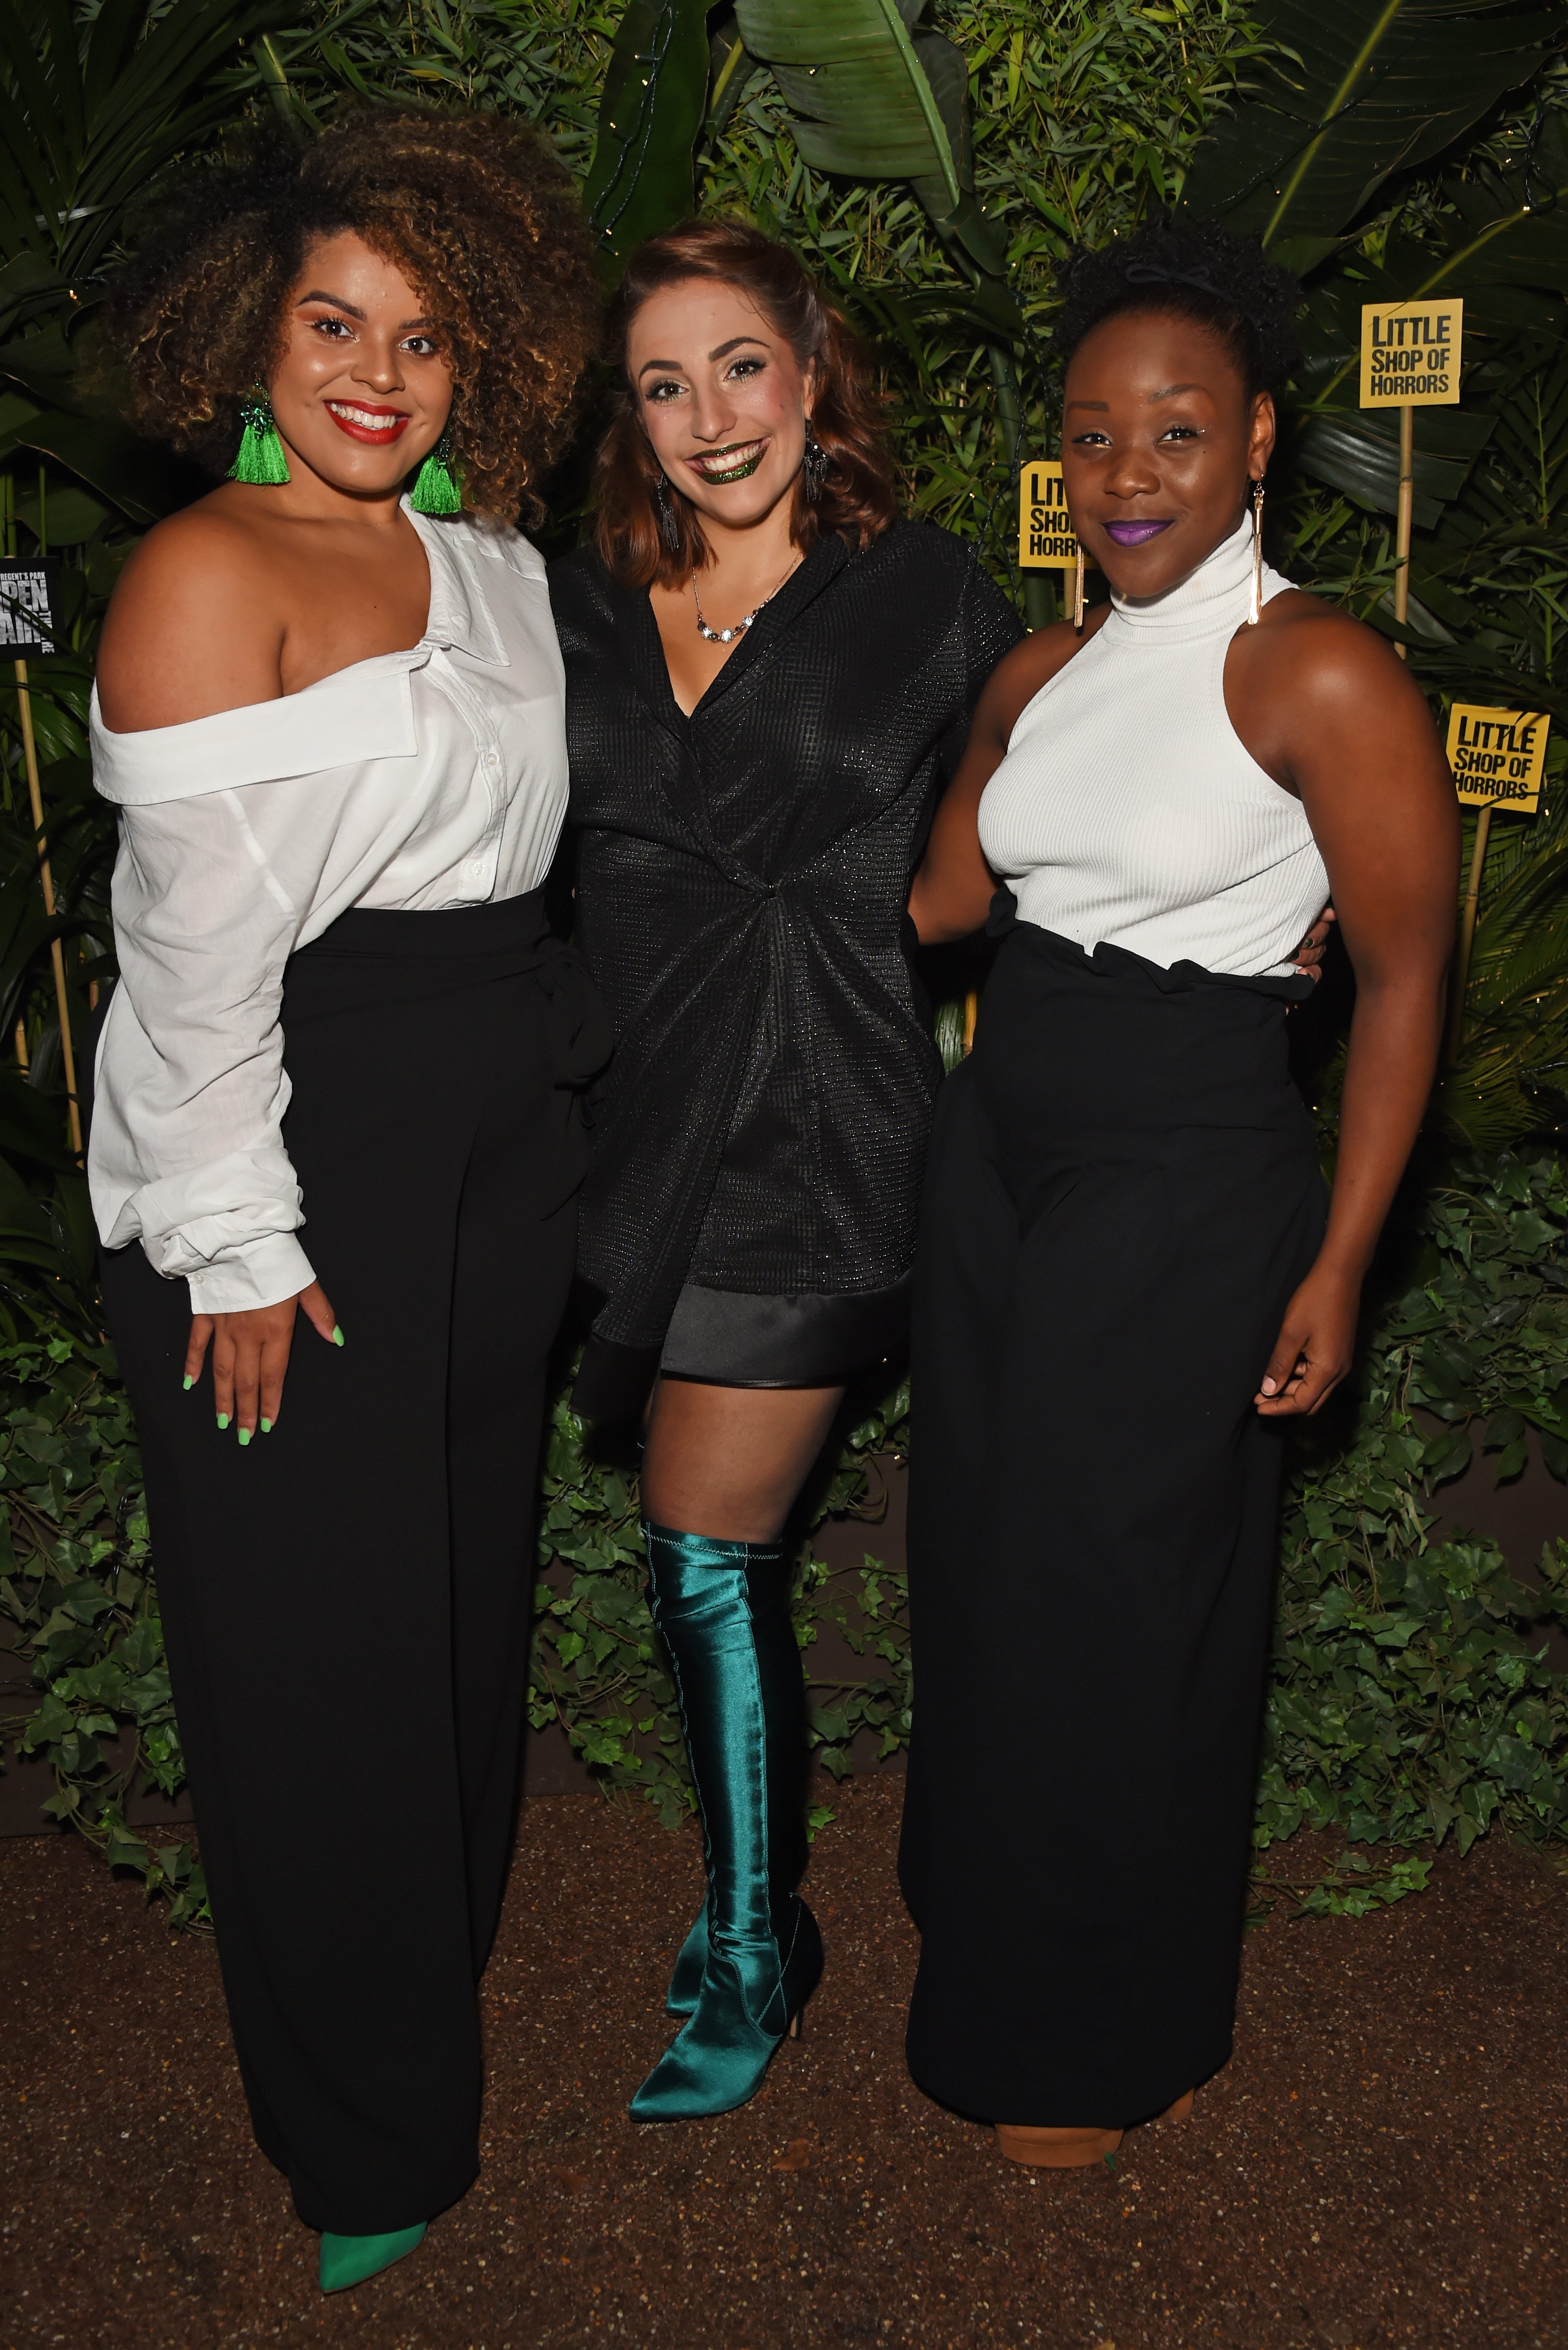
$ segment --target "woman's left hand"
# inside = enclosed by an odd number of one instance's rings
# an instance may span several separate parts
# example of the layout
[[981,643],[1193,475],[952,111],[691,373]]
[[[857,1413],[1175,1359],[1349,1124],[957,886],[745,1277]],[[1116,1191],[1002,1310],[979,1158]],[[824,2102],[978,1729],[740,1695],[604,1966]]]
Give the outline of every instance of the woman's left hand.
[[1314,1267],[1292,1297],[1254,1403],[1261,1416],[1314,1415],[1349,1370],[1353,1357],[1361,1284],[1358,1278],[1320,1265]]

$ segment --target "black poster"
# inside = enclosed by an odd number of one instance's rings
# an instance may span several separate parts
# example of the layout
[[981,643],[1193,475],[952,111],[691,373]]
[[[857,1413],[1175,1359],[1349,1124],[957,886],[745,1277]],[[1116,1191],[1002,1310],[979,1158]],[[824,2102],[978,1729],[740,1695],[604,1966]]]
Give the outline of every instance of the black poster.
[[55,652],[56,599],[54,566],[40,559],[26,560],[0,558],[0,658]]

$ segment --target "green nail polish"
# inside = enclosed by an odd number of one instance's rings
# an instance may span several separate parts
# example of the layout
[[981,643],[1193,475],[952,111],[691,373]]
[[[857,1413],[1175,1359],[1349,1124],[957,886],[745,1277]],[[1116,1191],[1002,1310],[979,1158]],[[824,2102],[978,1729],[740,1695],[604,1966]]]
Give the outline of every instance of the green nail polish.
[[230,1423],[230,1414],[219,1413],[216,1423],[220,1431],[226,1430]]
[[340,1327],[335,1325],[332,1336],[333,1343],[339,1347],[343,1347],[345,1343],[344,1335]]
[[188,1391],[194,1386],[194,1381],[192,1376],[186,1375],[183,1378],[183,1390]]
[[248,1446],[252,1440],[253,1431],[241,1427],[238,1432],[238,1442],[241,1447]]
[[264,1417],[260,1421],[260,1429],[263,1433],[271,1432],[274,1424],[272,1420]]

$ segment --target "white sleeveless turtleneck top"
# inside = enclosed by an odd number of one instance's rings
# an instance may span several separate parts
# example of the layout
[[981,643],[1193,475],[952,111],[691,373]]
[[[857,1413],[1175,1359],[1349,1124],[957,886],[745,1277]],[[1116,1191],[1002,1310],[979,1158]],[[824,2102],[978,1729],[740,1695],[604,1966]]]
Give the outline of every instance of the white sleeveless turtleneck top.
[[[1251,530],[1246,521],[1187,580],[1158,598],[1113,598],[1112,616],[1025,707],[980,802],[980,840],[989,865],[1013,889],[1019,917],[1092,950],[1102,941],[1125,948],[1164,968],[1185,960],[1229,975],[1289,975],[1291,951],[1329,899],[1329,879],[1302,806],[1251,757],[1233,728],[1224,702],[1223,669],[1229,642],[1248,617]],[[1291,585],[1265,566],[1264,601]]]

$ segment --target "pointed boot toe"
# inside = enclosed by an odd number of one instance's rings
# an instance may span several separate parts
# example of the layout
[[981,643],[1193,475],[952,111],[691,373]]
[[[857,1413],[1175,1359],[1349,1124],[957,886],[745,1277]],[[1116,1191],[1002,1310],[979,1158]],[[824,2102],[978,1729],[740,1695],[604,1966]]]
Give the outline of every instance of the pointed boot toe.
[[633,2097],[628,2109],[634,2119],[653,2122],[707,2117],[734,2109],[754,2095],[783,2038],[798,2027],[800,2014],[820,1978],[824,1960],[820,1931],[805,1902],[791,1893],[782,1923],[788,1937],[733,1955],[711,1948],[694,2012]]
[[754,2021],[749,2010],[742,1970],[735,1960],[711,1950],[696,2011],[635,2095],[628,2109],[633,2119],[652,2122],[705,2117],[732,2110],[755,2095],[785,2027],[771,2032]]

